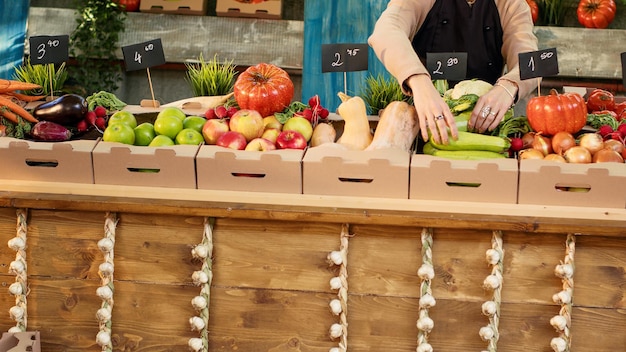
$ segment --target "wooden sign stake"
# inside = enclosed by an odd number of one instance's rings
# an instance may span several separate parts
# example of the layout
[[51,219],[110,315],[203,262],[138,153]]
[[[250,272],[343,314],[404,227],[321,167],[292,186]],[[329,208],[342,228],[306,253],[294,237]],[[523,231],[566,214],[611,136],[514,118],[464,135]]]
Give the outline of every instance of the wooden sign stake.
[[155,99],[153,87],[149,68],[146,68],[149,85],[150,88],[153,105],[154,108],[158,107],[158,105]]

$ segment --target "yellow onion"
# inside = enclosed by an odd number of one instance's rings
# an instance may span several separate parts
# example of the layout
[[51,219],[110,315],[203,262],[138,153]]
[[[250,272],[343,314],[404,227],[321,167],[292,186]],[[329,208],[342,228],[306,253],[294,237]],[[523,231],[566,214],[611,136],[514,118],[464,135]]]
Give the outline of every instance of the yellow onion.
[[616,152],[615,150],[604,148],[593,154],[592,161],[593,163],[614,162],[620,163],[624,163],[624,160],[620,153]]
[[603,139],[601,135],[597,133],[585,133],[580,136],[579,142],[579,146],[583,147],[589,151],[592,155],[598,151],[604,148],[604,143]]
[[613,139],[609,139],[605,141],[604,142],[604,147],[610,149],[614,150],[619,153],[621,154],[625,148],[624,144],[618,140]]
[[537,132],[534,136],[532,144],[532,148],[538,150],[545,156],[553,152],[550,138],[542,135],[538,133]]
[[547,155],[542,159],[556,162],[566,163],[567,162],[563,156],[558,154],[552,153]]
[[536,149],[530,148],[526,149],[524,149],[519,152],[519,158],[520,160],[529,159],[542,159],[544,158],[544,154],[540,151]]
[[591,163],[592,159],[591,152],[587,148],[580,146],[575,146],[568,149],[564,154],[564,159],[569,163]]
[[552,136],[551,141],[551,145],[554,153],[561,155],[568,149],[576,145],[576,141],[573,135],[569,132],[561,131]]

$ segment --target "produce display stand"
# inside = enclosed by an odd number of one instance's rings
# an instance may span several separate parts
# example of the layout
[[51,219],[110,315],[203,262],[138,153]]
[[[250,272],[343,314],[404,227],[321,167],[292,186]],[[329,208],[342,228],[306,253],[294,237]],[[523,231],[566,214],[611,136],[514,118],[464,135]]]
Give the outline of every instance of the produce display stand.
[[[189,339],[209,338],[204,351],[421,351],[429,344],[437,351],[552,351],[551,343],[571,344],[571,351],[626,351],[625,328],[626,209],[600,208],[289,194],[2,180],[0,186],[0,237],[8,246],[0,247],[3,287],[19,282],[28,286],[28,294],[0,293],[0,308],[12,314],[0,314],[0,326],[5,332],[15,326],[40,332],[42,351],[104,351],[95,341],[101,331],[110,332],[112,351],[186,351]],[[190,301],[201,294],[208,299],[208,309],[197,311]],[[99,322],[95,315],[102,307],[112,307],[112,315]],[[14,306],[21,306],[27,315],[16,317]],[[115,287],[109,296],[102,295],[101,287]],[[206,249],[204,259],[198,259],[199,244]],[[198,330],[198,319],[209,324]]]

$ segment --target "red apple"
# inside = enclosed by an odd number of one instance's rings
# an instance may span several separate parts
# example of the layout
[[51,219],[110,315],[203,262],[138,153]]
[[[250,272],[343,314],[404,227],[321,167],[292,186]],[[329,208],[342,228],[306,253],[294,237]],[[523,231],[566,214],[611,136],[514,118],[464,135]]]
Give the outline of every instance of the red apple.
[[261,137],[264,129],[263,118],[258,111],[249,109],[239,109],[230,119],[229,125],[231,131],[235,131],[241,133],[245,137],[248,142],[255,138]]
[[296,115],[288,119],[283,126],[282,130],[285,131],[289,130],[296,131],[303,135],[306,141],[308,142],[312,136],[313,128],[311,122],[304,117]]
[[263,151],[274,150],[276,149],[276,145],[271,141],[264,138],[259,137],[252,140],[246,145],[245,150],[248,151]]
[[241,133],[233,131],[227,131],[220,136],[216,141],[216,145],[232,149],[239,150],[244,150],[247,144],[245,137]]
[[281,122],[279,121],[275,115],[271,115],[263,118],[263,121],[265,130],[270,129],[276,129],[280,131],[281,130],[283,126]]
[[281,131],[276,140],[276,145],[278,149],[305,149],[307,145],[307,141],[303,135],[297,131],[290,130],[286,131]]
[[270,129],[265,129],[261,137],[270,141],[275,144],[278,136],[279,135],[281,131],[278,129],[272,128],[268,128]]
[[202,134],[206,143],[210,145],[215,145],[219,137],[224,133],[229,131],[228,121],[224,119],[208,119],[204,124],[202,130]]

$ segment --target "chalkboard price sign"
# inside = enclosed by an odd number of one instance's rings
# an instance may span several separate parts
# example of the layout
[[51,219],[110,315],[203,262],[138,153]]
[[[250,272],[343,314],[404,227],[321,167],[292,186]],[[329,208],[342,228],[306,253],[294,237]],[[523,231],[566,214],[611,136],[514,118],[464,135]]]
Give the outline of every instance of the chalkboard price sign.
[[68,61],[69,57],[68,49],[69,47],[69,35],[59,35],[57,36],[35,36],[29,38],[30,54],[30,62],[32,65],[41,64],[60,64]]
[[131,71],[139,70],[161,65],[166,63],[161,39],[157,39],[148,41],[123,47],[122,48],[126,70]]
[[347,72],[368,70],[368,44],[343,44],[326,44],[322,45],[322,72]]
[[427,53],[426,62],[427,60],[427,68],[433,80],[444,79],[454,81],[460,81],[466,79],[467,69],[467,53],[463,52],[445,52],[443,53]]
[[622,79],[623,85],[626,85],[626,52],[622,52],[620,55],[621,59],[622,75]]
[[556,48],[550,48],[537,51],[524,53],[520,53],[519,56],[520,77],[522,80],[540,77],[553,76],[559,73],[557,53]]

